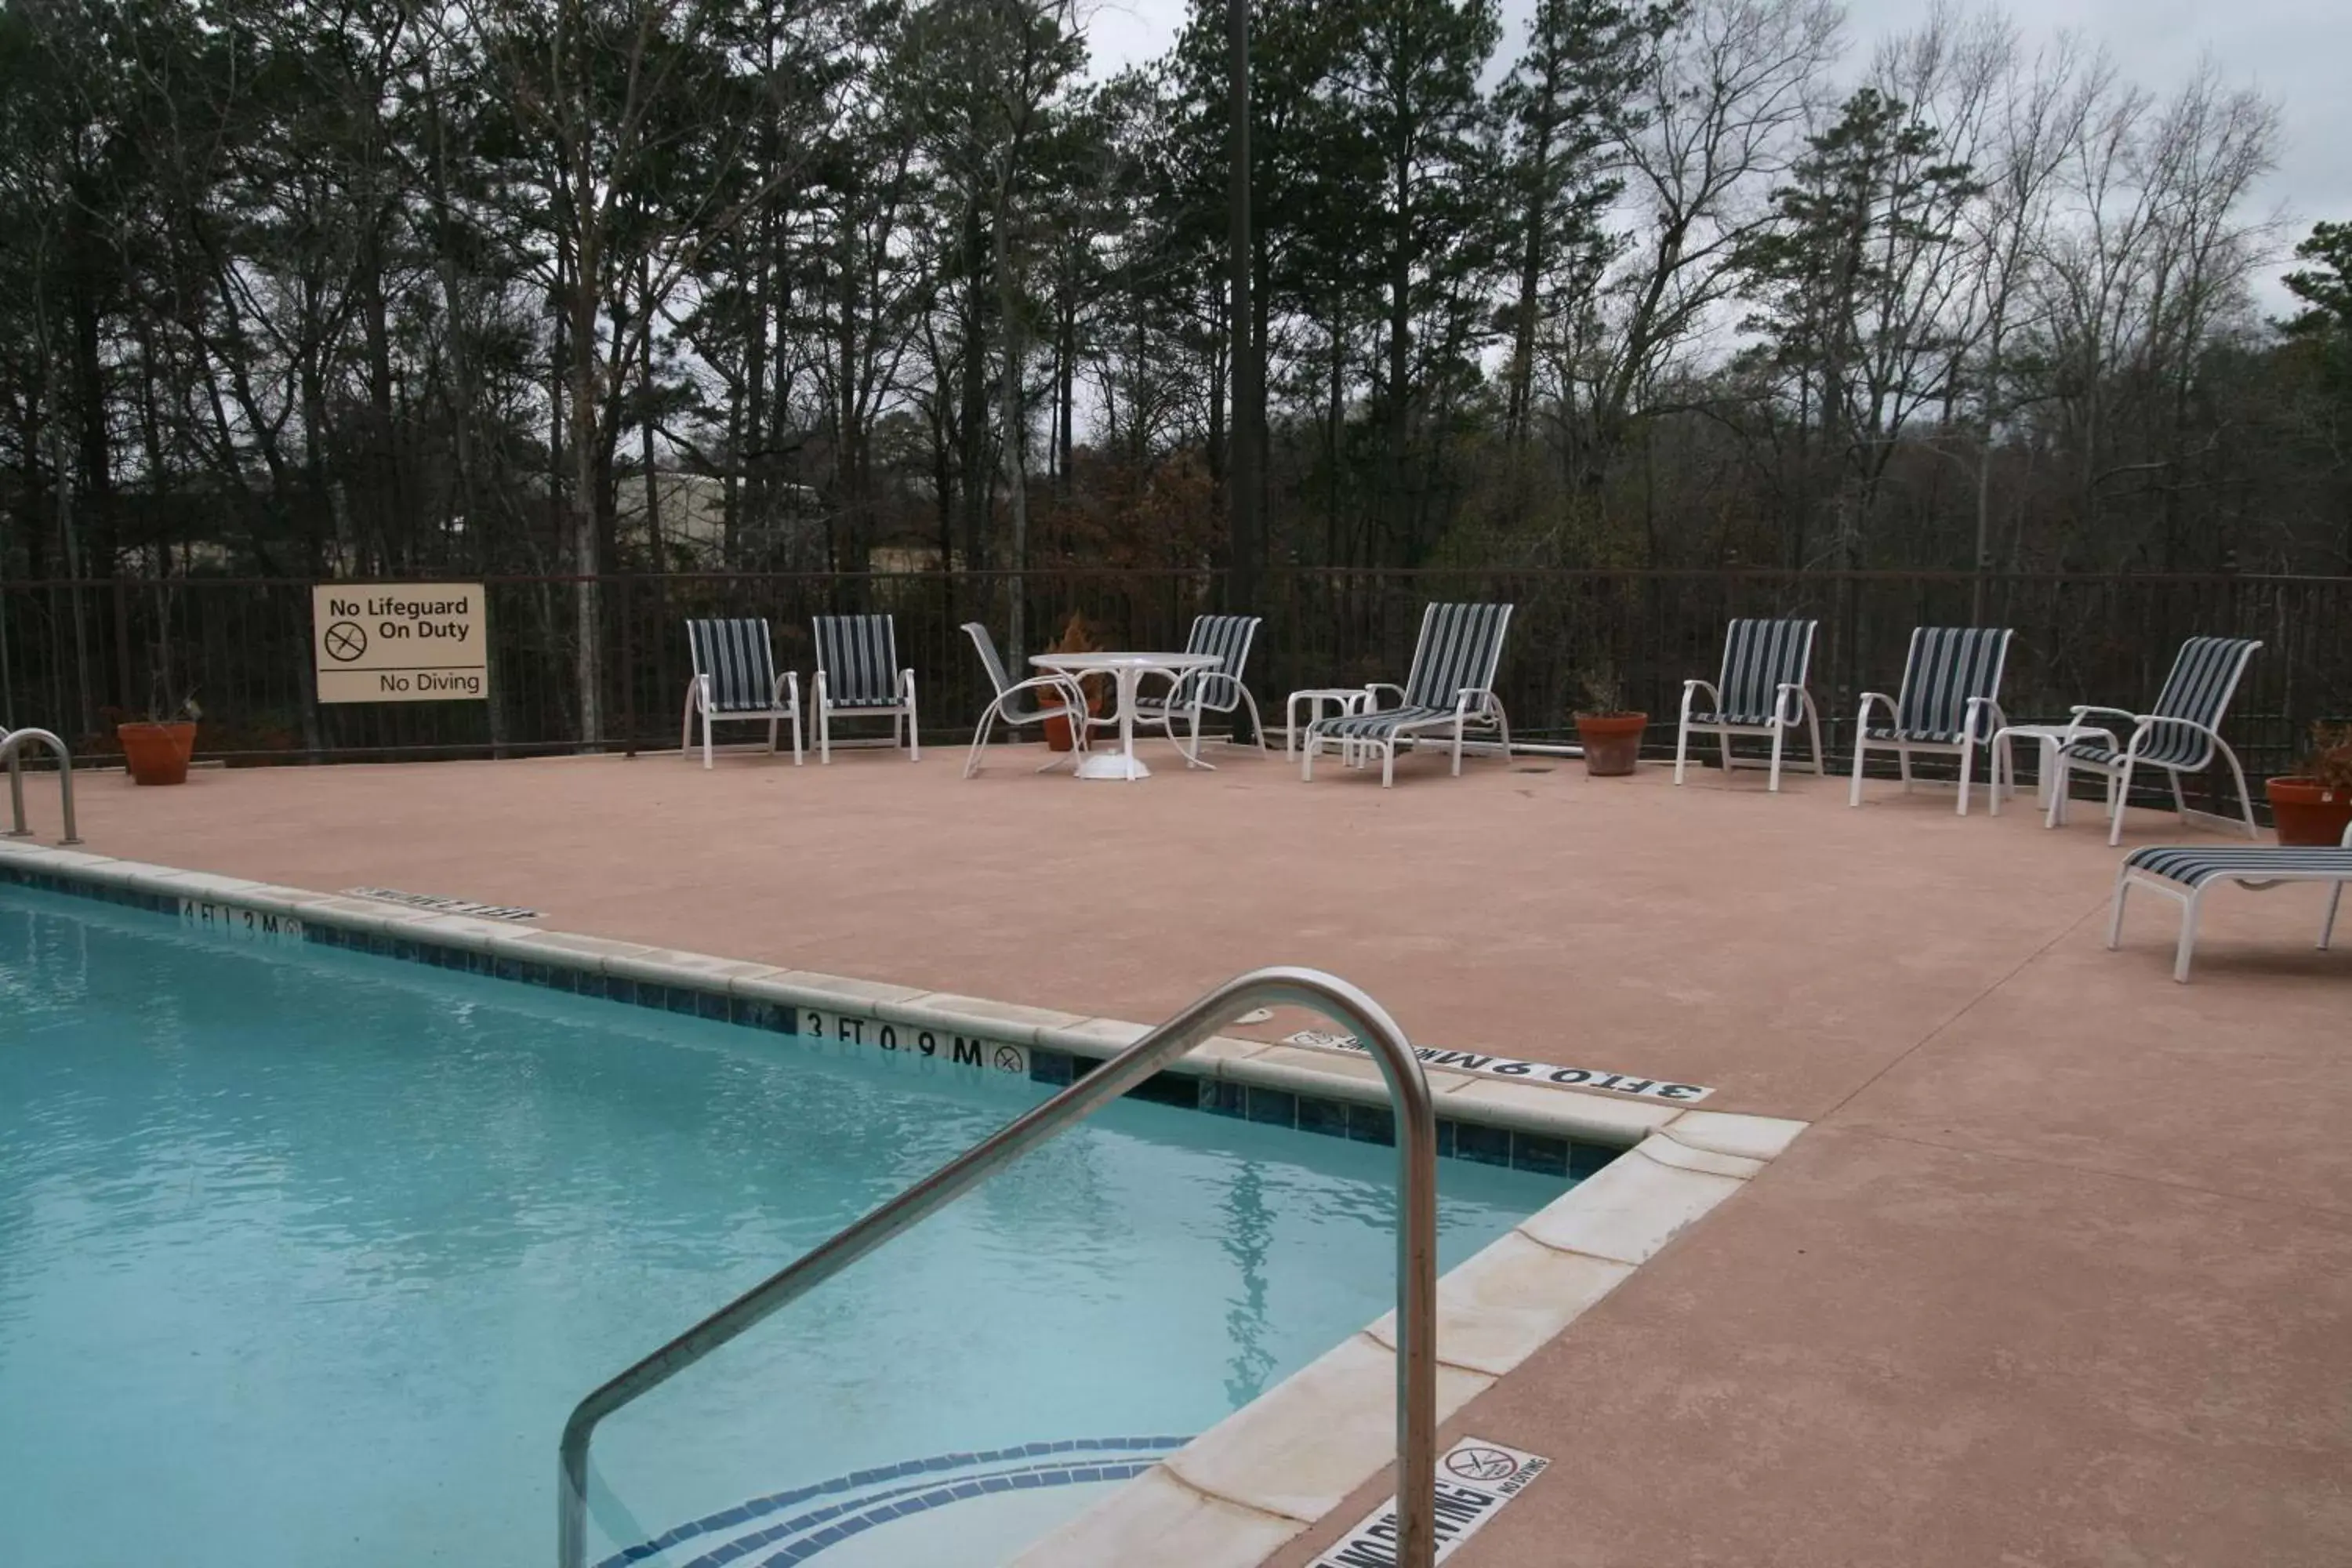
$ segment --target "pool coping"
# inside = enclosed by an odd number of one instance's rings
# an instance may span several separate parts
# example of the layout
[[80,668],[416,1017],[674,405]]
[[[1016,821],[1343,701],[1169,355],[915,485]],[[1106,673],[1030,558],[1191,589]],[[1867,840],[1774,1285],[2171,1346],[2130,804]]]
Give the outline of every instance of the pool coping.
[[[982,1066],[999,1046],[1017,1047],[1021,1070],[1051,1082],[1057,1058],[1097,1064],[1139,1038],[1150,1026],[466,916],[0,839],[0,880],[118,892],[142,907],[205,923],[236,914],[249,935],[337,933],[329,942],[578,992],[578,978],[593,973],[640,1005],[748,1023],[793,1008],[792,1032],[894,1050],[897,1028],[926,1057],[952,1040],[953,1059]],[[1510,1165],[1522,1147],[1540,1152],[1546,1171],[1559,1142],[1562,1169],[1580,1183],[1439,1280],[1439,1421],[1445,1420],[1560,1333],[1677,1235],[1740,1189],[1807,1129],[1804,1121],[1628,1100],[1423,1066],[1444,1121],[1504,1136],[1501,1159],[1490,1136],[1459,1157]],[[1015,1558],[1021,1568],[1085,1568],[1111,1560],[1137,1568],[1251,1568],[1327,1515],[1393,1459],[1394,1332],[1384,1314]],[[1355,1106],[1386,1110],[1387,1093],[1372,1061],[1345,1053],[1221,1035],[1205,1041],[1162,1076],[1200,1080],[1199,1109],[1265,1121],[1284,1106],[1342,1104],[1352,1124],[1342,1135],[1391,1142],[1353,1124]],[[1575,1168],[1579,1147],[1607,1152],[1588,1173]]]

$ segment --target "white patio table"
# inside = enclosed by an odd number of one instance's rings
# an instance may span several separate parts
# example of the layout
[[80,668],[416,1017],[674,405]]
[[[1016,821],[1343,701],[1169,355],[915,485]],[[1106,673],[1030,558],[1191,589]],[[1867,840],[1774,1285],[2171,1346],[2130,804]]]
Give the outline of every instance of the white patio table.
[[[1076,770],[1079,778],[1135,780],[1150,777],[1150,771],[1133,752],[1135,701],[1142,676],[1156,671],[1172,678],[1185,671],[1214,668],[1223,662],[1217,655],[1183,653],[1101,652],[1097,653],[1052,653],[1031,656],[1030,663],[1039,669],[1077,677],[1105,672],[1113,676],[1116,685],[1116,712],[1120,742],[1118,752],[1090,752]],[[1086,722],[1084,715],[1072,715],[1072,722]]]

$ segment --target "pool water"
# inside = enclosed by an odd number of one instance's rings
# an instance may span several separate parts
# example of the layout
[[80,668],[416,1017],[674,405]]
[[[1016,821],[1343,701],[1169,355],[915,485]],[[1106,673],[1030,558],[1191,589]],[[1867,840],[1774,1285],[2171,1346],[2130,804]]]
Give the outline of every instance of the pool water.
[[[707,1022],[296,942],[258,943],[67,896],[0,887],[0,1517],[9,1561],[51,1568],[168,1562],[179,1568],[492,1567],[551,1556],[556,1436],[572,1404],[591,1386],[1053,1091],[1026,1079]],[[742,1562],[994,1563],[1174,1442],[1211,1425],[1381,1312],[1392,1292],[1392,1149],[1125,1100],[1053,1143],[602,1426],[593,1457],[592,1551],[606,1556],[704,1521],[641,1562],[695,1563],[752,1528],[768,1532]],[[1443,1160],[1441,1262],[1457,1263],[1564,1189],[1561,1179]],[[929,1510],[891,1511],[934,1475]]]

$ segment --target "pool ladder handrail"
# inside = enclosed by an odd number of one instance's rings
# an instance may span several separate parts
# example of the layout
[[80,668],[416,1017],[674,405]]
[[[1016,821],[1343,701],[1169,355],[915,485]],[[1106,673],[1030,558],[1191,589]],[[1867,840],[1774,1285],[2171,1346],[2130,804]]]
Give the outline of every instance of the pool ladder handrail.
[[26,819],[20,750],[28,742],[45,742],[57,755],[61,786],[63,834],[60,843],[70,846],[84,842],[78,835],[73,796],[72,761],[68,748],[58,735],[42,729],[28,727],[0,734],[0,761],[5,761],[8,775],[14,826],[5,837],[15,838],[32,837]]
[[601,1420],[693,1364],[1021,1157],[1166,1068],[1242,1013],[1262,1005],[1289,1005],[1310,1008],[1355,1033],[1379,1065],[1394,1110],[1402,1194],[1397,1238],[1396,1343],[1399,1568],[1429,1568],[1434,1560],[1436,1210],[1434,1107],[1422,1066],[1403,1031],[1376,1001],[1343,979],[1305,967],[1273,966],[1246,973],[1217,988],[1036,1107],[867,1214],[589,1394],[574,1408],[563,1427],[559,1454],[559,1568],[585,1568],[587,1458],[591,1437]]

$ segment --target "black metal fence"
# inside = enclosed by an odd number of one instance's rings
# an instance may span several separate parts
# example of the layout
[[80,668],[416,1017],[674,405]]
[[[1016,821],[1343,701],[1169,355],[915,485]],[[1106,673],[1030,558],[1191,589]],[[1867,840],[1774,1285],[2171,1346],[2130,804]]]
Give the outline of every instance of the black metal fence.
[[[1224,584],[1215,572],[1055,571],[1017,574],[710,574],[509,577],[488,582],[489,701],[320,706],[311,696],[310,583],[278,579],[47,581],[0,584],[0,720],[58,729],[89,753],[112,751],[111,723],[192,693],[205,711],[198,753],[244,763],[501,754],[674,744],[688,665],[679,622],[696,616],[765,616],[784,665],[811,668],[810,616],[868,609],[895,615],[901,658],[917,671],[927,729],[946,740],[977,718],[986,682],[960,624],[979,620],[1004,643],[1018,596],[1032,651],[1076,609],[1113,646],[1181,647],[1192,616],[1223,604]],[[2265,642],[2233,709],[2228,731],[2255,777],[2290,765],[2312,721],[2352,713],[2352,578],[1750,572],[1276,570],[1263,584],[1264,627],[1250,679],[1275,723],[1287,689],[1402,679],[1425,602],[1505,599],[1517,605],[1501,681],[1516,732],[1529,739],[1565,736],[1591,684],[1613,680],[1624,705],[1650,712],[1653,742],[1667,742],[1683,679],[1714,673],[1727,617],[1802,614],[1822,621],[1812,682],[1836,752],[1843,751],[1859,690],[1894,689],[1913,626],[1988,623],[2018,628],[2004,698],[2012,720],[2060,717],[2077,700],[2133,707],[2150,701],[2181,638],[2199,632],[2253,636]],[[583,728],[578,634],[584,601],[600,626],[595,733]]]

